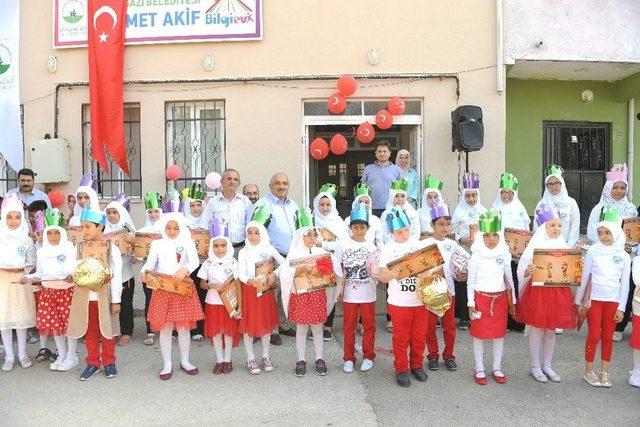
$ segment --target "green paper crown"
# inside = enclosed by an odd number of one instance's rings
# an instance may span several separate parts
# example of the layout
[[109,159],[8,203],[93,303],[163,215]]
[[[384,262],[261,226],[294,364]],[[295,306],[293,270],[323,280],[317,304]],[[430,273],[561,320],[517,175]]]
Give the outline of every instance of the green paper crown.
[[564,171],[563,170],[560,166],[554,164],[550,166],[549,167],[546,172],[547,172],[547,176],[552,175],[559,176],[561,177],[562,176]]
[[272,218],[271,212],[263,205],[260,205],[256,207],[250,221],[257,222],[261,224],[266,228],[267,228]]
[[498,188],[505,189],[515,191],[517,191],[518,187],[518,180],[516,176],[510,173],[506,172],[504,172],[501,177],[500,182],[500,187]]
[[162,202],[162,198],[159,193],[155,193],[149,192],[145,194],[144,202],[145,200],[145,208],[146,210],[153,209],[161,209]]
[[205,189],[199,184],[193,183],[191,187],[184,188],[181,192],[181,198],[183,201],[187,199],[203,201],[207,194]]
[[396,190],[401,190],[406,192],[408,188],[408,182],[405,178],[401,180],[397,181],[392,181],[391,184],[391,189]]
[[63,214],[56,208],[46,208],[44,218],[45,226],[58,226],[62,227],[66,226]]
[[336,185],[332,183],[326,183],[320,188],[319,192],[325,192],[331,194],[334,198],[338,195],[338,190]]
[[430,174],[428,174],[425,178],[425,189],[436,189],[441,191],[443,187],[443,183],[444,182],[440,181]]
[[602,208],[600,217],[600,221],[607,221],[615,223],[619,223],[621,222],[621,218],[616,208],[612,206],[607,205]]
[[295,218],[296,230],[304,227],[313,227],[313,218],[311,214],[307,208],[301,208],[296,211]]
[[359,182],[354,188],[354,198],[363,195],[369,196],[370,194],[370,190],[366,183],[362,182]]
[[481,233],[493,233],[497,232],[501,230],[501,219],[500,212],[496,209],[491,209],[484,214],[480,215],[478,227]]

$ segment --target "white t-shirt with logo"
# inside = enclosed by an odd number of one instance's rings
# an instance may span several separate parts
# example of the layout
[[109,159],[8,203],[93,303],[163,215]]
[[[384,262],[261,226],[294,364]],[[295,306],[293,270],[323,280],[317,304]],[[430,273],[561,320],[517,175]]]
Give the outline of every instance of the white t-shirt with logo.
[[[197,275],[200,279],[204,280],[213,285],[219,285],[223,283],[232,275],[237,278],[238,276],[238,265],[236,260],[232,258],[222,261],[207,259],[202,265]],[[217,290],[213,289],[208,289],[206,296],[205,303],[211,305],[224,305]]]
[[357,242],[350,239],[340,243],[337,254],[344,271],[344,282],[343,301],[349,303],[370,303],[376,301],[376,289],[377,281],[370,277],[366,269],[366,262],[370,254],[377,250],[375,244],[367,241],[363,242]]
[[[388,296],[387,303],[395,306],[406,307],[411,307],[422,306],[423,304],[419,299],[416,292],[416,277],[412,276],[399,281],[395,279],[390,280],[388,284]],[[414,252],[427,246],[424,240],[421,241],[410,238],[407,242],[399,243],[394,241],[386,244],[381,250],[379,260],[379,266],[387,268],[387,264],[407,254]]]

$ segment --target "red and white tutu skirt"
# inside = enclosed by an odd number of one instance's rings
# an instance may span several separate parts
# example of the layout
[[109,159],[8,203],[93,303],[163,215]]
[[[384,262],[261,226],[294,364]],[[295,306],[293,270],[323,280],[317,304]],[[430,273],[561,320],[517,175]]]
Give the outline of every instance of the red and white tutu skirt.
[[517,306],[516,313],[516,321],[538,328],[552,330],[557,328],[564,329],[575,329],[577,326],[577,311],[574,303],[571,289],[567,287],[532,286],[530,281],[520,296]]
[[640,316],[632,315],[632,327],[633,327],[631,336],[630,341],[630,347],[636,350],[640,350]]
[[292,294],[290,298],[289,307],[289,319],[296,324],[310,325],[324,323],[327,318],[327,299],[325,289],[301,294]]
[[205,304],[205,312],[204,335],[211,338],[219,334],[233,338],[233,347],[238,346],[239,337],[239,333],[238,329],[239,325],[239,320],[229,316],[229,314],[224,305],[219,305]]
[[161,290],[153,290],[151,300],[148,311],[147,319],[150,324],[152,331],[160,331],[168,322],[173,322],[174,329],[185,328],[190,330],[196,328],[197,321],[204,319],[204,315],[195,287],[189,295],[185,296]]
[[489,293],[474,291],[475,309],[481,313],[480,319],[472,319],[470,329],[470,333],[472,337],[480,339],[495,339],[505,337],[508,315],[508,295],[506,291]]
[[270,334],[273,329],[279,325],[279,316],[275,296],[275,292],[270,292],[262,296],[258,297],[256,287],[242,283],[242,318],[239,322],[239,333],[246,333],[252,337],[260,337],[266,334]]
[[74,291],[73,287],[65,289],[58,289],[44,288],[38,292],[38,301],[36,314],[37,318],[36,326],[40,334],[44,336],[60,336],[66,334],[71,303]]

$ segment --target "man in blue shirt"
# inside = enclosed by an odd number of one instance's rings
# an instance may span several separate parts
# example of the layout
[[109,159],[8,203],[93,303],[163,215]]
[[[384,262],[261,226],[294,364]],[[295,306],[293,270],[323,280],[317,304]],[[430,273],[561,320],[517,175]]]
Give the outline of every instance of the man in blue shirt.
[[20,170],[18,173],[18,188],[10,189],[9,193],[17,194],[24,205],[28,206],[33,202],[37,200],[45,201],[48,207],[52,207],[47,194],[34,187],[35,185],[35,173],[30,169],[26,168]]
[[380,217],[386,207],[391,182],[402,179],[403,174],[400,168],[389,161],[391,153],[390,146],[387,141],[381,141],[376,144],[375,155],[377,160],[372,164],[367,165],[364,170],[361,181],[366,183],[371,188],[372,212],[375,216]]

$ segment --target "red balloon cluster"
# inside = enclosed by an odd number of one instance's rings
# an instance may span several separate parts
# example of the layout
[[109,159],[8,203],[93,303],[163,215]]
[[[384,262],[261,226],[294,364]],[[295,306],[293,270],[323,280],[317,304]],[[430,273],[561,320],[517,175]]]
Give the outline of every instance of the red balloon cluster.
[[171,165],[167,167],[166,171],[166,175],[167,179],[172,180],[176,180],[180,178],[181,176],[181,170],[179,166],[177,165]]
[[329,153],[329,146],[327,142],[322,138],[317,137],[313,140],[310,145],[310,153],[313,158],[317,160],[321,160],[327,157]]
[[362,143],[367,144],[372,142],[375,137],[375,130],[373,126],[368,122],[363,122],[357,129],[356,134],[356,138]]
[[52,207],[58,207],[63,206],[66,197],[65,196],[62,192],[56,190],[52,190],[47,193]]

